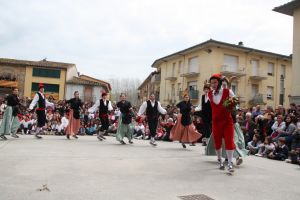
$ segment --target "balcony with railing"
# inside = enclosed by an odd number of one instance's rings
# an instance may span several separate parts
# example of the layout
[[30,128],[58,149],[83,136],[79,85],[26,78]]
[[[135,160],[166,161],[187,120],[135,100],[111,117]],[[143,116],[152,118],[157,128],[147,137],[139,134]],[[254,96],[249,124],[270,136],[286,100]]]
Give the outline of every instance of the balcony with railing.
[[166,80],[172,81],[176,81],[177,79],[177,78],[173,73],[172,75],[168,75],[165,79]]
[[261,71],[259,72],[252,72],[251,76],[250,74],[250,79],[252,80],[259,81],[267,79],[266,73],[265,73]]
[[250,99],[248,103],[249,103],[250,106],[263,105],[267,104],[264,102],[264,95],[260,93],[258,93],[254,95],[252,99]]
[[194,71],[196,70],[192,71],[184,72],[179,76],[183,77],[190,78],[196,77],[200,74],[198,70]]
[[225,76],[234,76],[239,77],[244,76],[246,75],[245,70],[245,68],[241,68],[235,69],[234,67],[227,65],[222,65],[221,68],[221,74],[223,74]]

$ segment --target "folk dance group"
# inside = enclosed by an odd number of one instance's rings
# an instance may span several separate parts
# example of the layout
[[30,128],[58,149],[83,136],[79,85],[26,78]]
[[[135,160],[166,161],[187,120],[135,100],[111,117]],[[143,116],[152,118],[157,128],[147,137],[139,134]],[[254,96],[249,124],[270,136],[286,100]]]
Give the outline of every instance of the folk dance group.
[[[206,155],[217,155],[218,165],[221,170],[225,170],[225,163],[227,162],[228,172],[234,172],[233,159],[235,156],[237,165],[242,163],[242,158],[249,153],[245,150],[245,146],[243,134],[238,123],[235,122],[235,116],[224,105],[225,101],[234,96],[233,92],[228,87],[229,81],[220,74],[215,74],[210,77],[209,82],[205,84],[203,90],[204,94],[201,97],[199,106],[194,108],[190,101],[189,95],[185,93],[183,101],[176,105],[180,113],[177,116],[177,121],[170,133],[170,139],[173,141],[179,141],[184,149],[187,143],[192,144],[198,141],[203,134],[204,143],[207,143],[206,151]],[[155,98],[155,94],[151,94],[148,100],[142,104],[137,114],[136,119],[138,121],[147,120],[150,133],[150,145],[157,146],[155,138],[160,114],[164,115],[168,113]],[[122,144],[126,144],[123,138],[127,138],[129,144],[133,144],[133,138],[134,126],[132,122],[134,115],[131,103],[126,100],[126,95],[122,93],[120,96],[120,100],[116,105],[119,109],[121,113],[119,117],[118,127],[116,135],[116,139]],[[11,134],[12,137],[19,138],[16,134],[17,130],[20,125],[17,114],[18,110],[21,105],[18,96],[18,89],[14,89],[12,94],[7,97],[7,106],[0,128],[0,138],[6,141],[5,135]],[[42,139],[41,135],[46,122],[46,108],[51,106],[54,110],[54,104],[48,101],[44,96],[44,84],[39,84],[39,90],[35,95],[27,111],[35,111],[37,115],[37,129],[34,136],[38,139]],[[65,102],[69,105],[68,119],[69,121],[65,130],[67,139],[71,137],[78,139],[76,135],[80,127],[80,115],[83,104],[79,97],[79,93],[76,91],[73,98]],[[113,110],[112,103],[108,100],[107,93],[103,92],[101,99],[96,101],[94,105],[88,109],[88,113],[94,113],[98,111],[102,127],[97,130],[98,133],[97,138],[101,141],[105,139],[104,132],[108,130],[109,126],[109,112]],[[204,126],[202,133],[198,132],[193,124],[191,116],[195,111],[200,111]],[[224,156],[225,161],[221,160]]]

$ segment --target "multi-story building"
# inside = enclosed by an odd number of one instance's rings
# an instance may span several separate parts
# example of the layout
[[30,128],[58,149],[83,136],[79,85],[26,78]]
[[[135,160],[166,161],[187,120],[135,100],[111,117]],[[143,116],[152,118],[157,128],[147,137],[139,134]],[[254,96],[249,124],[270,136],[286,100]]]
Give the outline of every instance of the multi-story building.
[[161,82],[160,73],[156,71],[155,72],[151,72],[149,75],[138,88],[139,92],[138,98],[140,104],[146,100],[147,100],[150,95],[150,94],[154,93],[157,99],[158,100],[159,100],[160,92],[160,80]]
[[[39,61],[32,61],[1,58],[0,63],[1,72],[0,73],[5,80],[6,78],[9,82],[13,82],[16,84],[13,86],[17,86],[20,92],[20,97],[25,97],[32,98],[38,90],[38,84],[42,82],[45,86],[45,90],[46,96],[52,95],[56,99],[63,99],[65,95],[65,85],[66,81],[72,77],[77,75],[76,64],[57,62],[53,62],[45,60]],[[2,94],[5,94],[9,88],[4,85],[0,85],[2,89]]]
[[0,58],[0,96],[2,99],[5,95],[10,93],[12,87],[17,87],[21,97],[25,97],[32,98],[38,90],[38,83],[44,83],[45,87],[45,93],[47,97],[51,96],[57,100],[67,99],[72,97],[75,90],[79,91],[82,97],[86,101],[92,101],[100,97],[103,91],[109,92],[111,91],[111,87],[109,83],[84,75],[79,75],[75,64],[49,61],[45,60],[39,61],[32,61]]
[[240,97],[241,102],[241,106],[246,107],[258,104],[263,105],[269,105],[276,106],[281,104],[288,106],[289,102],[288,97],[291,92],[291,82],[292,76],[291,65],[292,57],[288,56],[247,47],[245,47],[241,41],[238,45],[217,41],[211,39],[202,43],[156,60],[152,65],[160,76],[159,90],[160,100],[163,105],[174,104],[182,99],[182,95],[184,91],[189,93],[193,104],[198,104],[204,83],[213,73],[221,73],[227,77],[234,77],[231,87],[235,94]]
[[275,8],[272,10],[291,16],[293,16],[293,55],[292,70],[291,74],[292,84],[290,99],[290,101],[300,105],[300,81],[299,77],[300,71],[300,0],[295,0]]

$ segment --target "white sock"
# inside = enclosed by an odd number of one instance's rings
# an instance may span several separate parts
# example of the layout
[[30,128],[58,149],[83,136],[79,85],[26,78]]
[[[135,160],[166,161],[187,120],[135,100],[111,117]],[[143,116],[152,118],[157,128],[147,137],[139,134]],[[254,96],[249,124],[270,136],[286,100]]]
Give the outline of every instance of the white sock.
[[228,162],[229,164],[233,163],[233,158],[234,150],[226,150],[227,158],[228,158]]
[[219,161],[220,160],[222,159],[222,148],[217,150],[216,149],[216,153]]

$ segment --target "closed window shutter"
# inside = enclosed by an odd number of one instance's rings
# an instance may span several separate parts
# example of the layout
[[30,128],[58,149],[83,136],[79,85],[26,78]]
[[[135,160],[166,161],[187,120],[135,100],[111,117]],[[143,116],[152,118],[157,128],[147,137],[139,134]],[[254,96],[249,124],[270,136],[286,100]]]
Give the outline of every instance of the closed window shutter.
[[225,70],[227,71],[231,71],[236,72],[238,68],[238,57],[236,56],[228,55],[224,55],[224,64],[226,68]]
[[199,72],[198,68],[199,64],[198,61],[198,57],[193,57],[195,58],[191,58],[189,61],[189,73],[194,73],[192,72],[197,73]]

